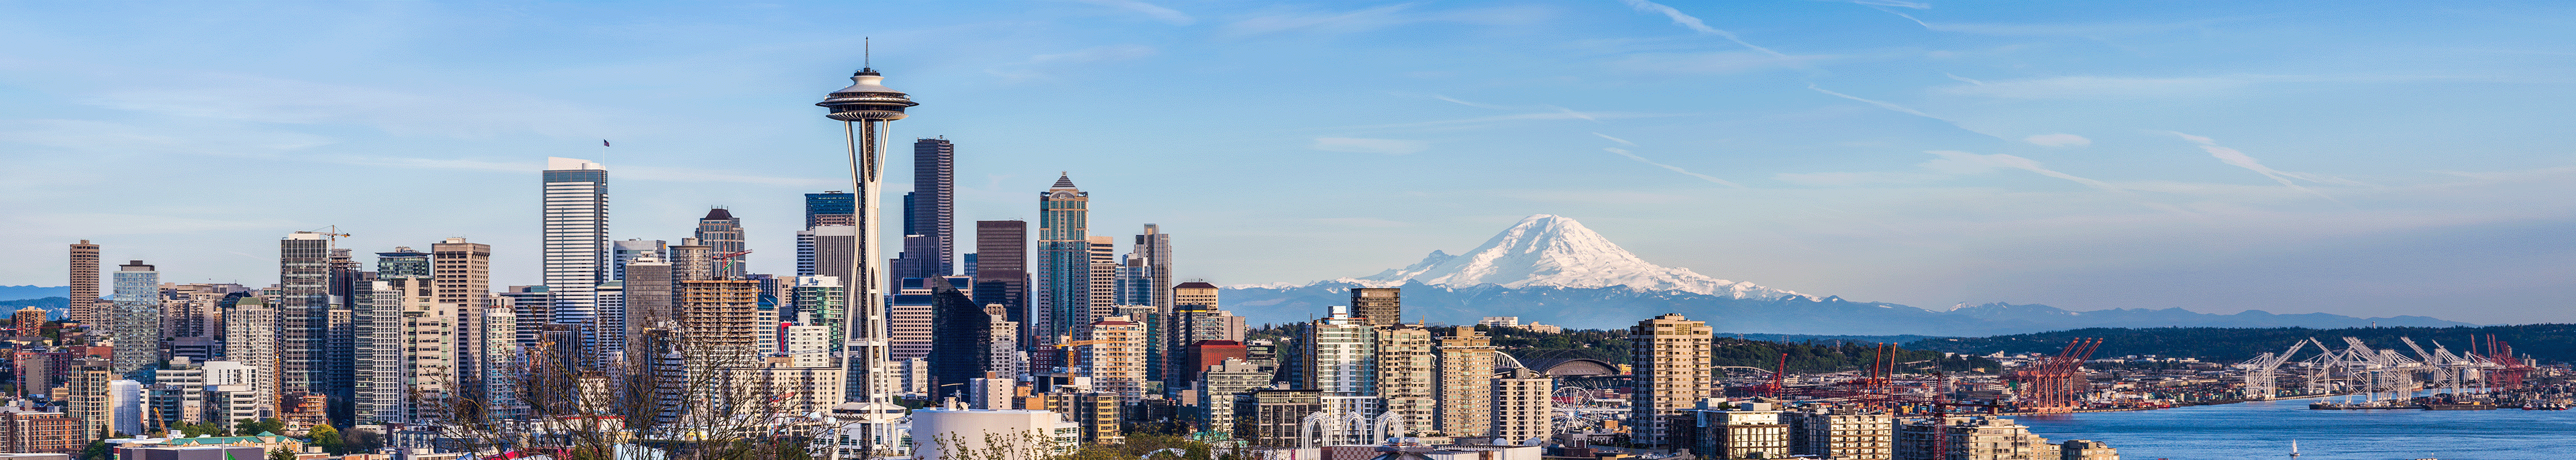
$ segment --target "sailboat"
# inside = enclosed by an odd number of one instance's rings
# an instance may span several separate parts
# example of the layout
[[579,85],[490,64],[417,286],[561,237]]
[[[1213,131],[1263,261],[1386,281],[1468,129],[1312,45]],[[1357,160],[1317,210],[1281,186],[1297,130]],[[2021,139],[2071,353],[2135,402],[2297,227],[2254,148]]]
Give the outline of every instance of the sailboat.
[[2292,458],[2295,459],[2301,456],[2298,447],[2297,441],[2294,439],[2291,446],[2291,453],[2288,455]]

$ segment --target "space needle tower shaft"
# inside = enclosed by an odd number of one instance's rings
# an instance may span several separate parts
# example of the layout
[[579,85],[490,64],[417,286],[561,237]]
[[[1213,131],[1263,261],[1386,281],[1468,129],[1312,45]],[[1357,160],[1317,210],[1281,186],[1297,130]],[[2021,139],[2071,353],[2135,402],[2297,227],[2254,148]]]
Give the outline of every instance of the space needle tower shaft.
[[850,402],[834,408],[834,417],[862,428],[858,436],[873,451],[900,437],[890,432],[905,410],[893,403],[894,383],[889,370],[889,345],[884,290],[889,286],[882,274],[879,238],[881,175],[886,140],[885,131],[892,121],[906,118],[905,109],[917,105],[906,94],[881,85],[883,77],[871,68],[864,68],[851,77],[852,85],[833,92],[817,105],[829,109],[828,118],[844,122],[853,186],[858,191],[854,205],[856,225],[848,279],[842,280],[846,291],[843,364],[850,394],[844,396]]

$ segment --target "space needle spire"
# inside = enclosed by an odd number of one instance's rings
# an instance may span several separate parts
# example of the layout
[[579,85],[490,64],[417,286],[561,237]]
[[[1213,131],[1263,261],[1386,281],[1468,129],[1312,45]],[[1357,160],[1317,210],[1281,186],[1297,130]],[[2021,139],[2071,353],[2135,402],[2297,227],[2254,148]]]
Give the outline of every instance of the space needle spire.
[[[846,380],[846,403],[833,408],[833,417],[860,430],[857,437],[872,453],[889,451],[902,434],[893,432],[905,409],[893,403],[894,386],[889,361],[890,348],[884,290],[889,286],[883,277],[879,236],[881,181],[887,128],[892,121],[906,118],[906,109],[917,105],[907,94],[881,85],[884,77],[870,66],[870,62],[852,76],[852,85],[832,92],[816,105],[829,109],[827,117],[843,122],[855,196],[856,234],[848,272],[851,279],[841,280],[847,291],[845,336],[841,351]],[[838,458],[840,449],[834,448],[832,457]]]

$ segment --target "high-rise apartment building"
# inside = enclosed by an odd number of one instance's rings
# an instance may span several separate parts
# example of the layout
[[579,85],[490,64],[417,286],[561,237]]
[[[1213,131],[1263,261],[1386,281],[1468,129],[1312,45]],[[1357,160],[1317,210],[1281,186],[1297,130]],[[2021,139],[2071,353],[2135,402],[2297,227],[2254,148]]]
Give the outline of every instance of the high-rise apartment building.
[[[372,418],[399,422],[414,420],[444,420],[446,414],[439,410],[454,393],[457,382],[455,355],[457,343],[450,321],[454,304],[440,301],[440,271],[432,253],[419,252],[408,247],[398,247],[392,252],[378,253],[377,277],[388,289],[381,298],[390,299],[393,318],[385,326],[397,336],[384,355],[375,357],[382,364],[394,364],[391,384],[369,383],[369,390],[358,397],[361,419]],[[402,404],[406,400],[416,399],[423,404]],[[385,396],[397,399],[389,402],[376,400]]]
[[1450,436],[1467,437],[1487,437],[1489,428],[1496,425],[1492,391],[1498,384],[1491,382],[1497,367],[1496,350],[1491,344],[1491,339],[1473,326],[1457,326],[1443,329],[1433,344],[1438,368],[1435,392],[1440,406],[1438,412],[1439,431]]
[[846,290],[838,278],[826,276],[798,276],[790,290],[793,301],[798,307],[798,324],[824,327],[826,343],[838,345],[845,336],[843,316],[846,308]]
[[159,274],[154,267],[136,260],[123,265],[113,275],[112,287],[115,297],[111,307],[108,334],[113,350],[113,367],[119,378],[148,383],[152,381],[151,370],[159,360],[159,341],[162,336],[161,305]]
[[[1036,264],[1031,323],[1032,335],[1037,341],[1032,346],[1050,345],[1077,325],[1088,323],[1091,310],[1092,265],[1091,244],[1087,235],[1087,214],[1088,194],[1079,190],[1067,176],[1060,176],[1059,180],[1039,197],[1040,220],[1036,238]],[[1056,363],[1032,363],[1042,365]]]
[[1394,414],[1393,424],[1384,435],[1393,436],[1412,436],[1437,432],[1437,364],[1432,331],[1423,325],[1398,325],[1376,327],[1376,368],[1377,394],[1382,400],[1383,412]]
[[740,219],[731,215],[728,209],[719,207],[712,209],[699,220],[695,233],[698,244],[707,245],[716,256],[732,256],[711,262],[712,276],[716,279],[728,279],[749,274],[744,256],[739,253],[745,250],[744,232]]
[[1641,321],[1629,330],[1632,358],[1631,409],[1632,437],[1639,444],[1661,448],[1687,447],[1672,445],[1675,429],[1670,416],[1695,407],[1700,399],[1710,397],[1715,384],[1711,368],[1713,356],[1713,330],[1705,322],[1689,320],[1679,314],[1667,314]]
[[758,314],[759,282],[750,280],[691,280],[679,282],[678,317],[694,356],[705,356],[717,361],[739,360],[734,362],[748,364],[756,344],[759,325],[757,320]]
[[1141,398],[1147,369],[1145,364],[1147,339],[1144,325],[1124,316],[1110,316],[1086,325],[1078,331],[1077,342],[1084,344],[1072,348],[1076,355],[1072,360],[1079,374],[1091,378],[1099,391],[1116,394],[1121,400],[1134,401]]
[[1119,305],[1117,295],[1118,274],[1120,266],[1115,250],[1116,237],[1102,236],[1088,236],[1090,261],[1090,281],[1088,290],[1089,312],[1086,321],[1116,315],[1115,307]]
[[1272,377],[1271,373],[1261,370],[1259,366],[1245,362],[1240,359],[1228,358],[1208,367],[1196,375],[1192,387],[1198,392],[1194,407],[1189,408],[1189,415],[1202,432],[1229,434],[1234,431],[1236,421],[1234,408],[1237,396],[1268,386]]
[[680,244],[668,246],[667,260],[672,264],[674,281],[688,281],[722,279],[717,276],[714,248],[694,238],[684,238]]
[[70,245],[69,258],[69,295],[67,319],[96,327],[101,316],[97,314],[95,304],[100,298],[101,267],[100,246],[81,239],[80,243]]
[[1491,380],[1491,396],[1487,404],[1491,408],[1490,427],[1485,433],[1493,437],[1519,442],[1548,437],[1551,433],[1551,421],[1554,415],[1552,398],[1554,390],[1554,379],[1540,372],[1525,368],[1511,368],[1497,371]]
[[1352,288],[1350,302],[1354,314],[1368,319],[1371,324],[1378,325],[1401,324],[1401,304],[1399,288]]
[[1892,421],[1888,414],[1841,413],[1819,408],[1801,411],[1783,412],[1783,419],[1789,426],[1790,447],[1788,452],[1793,455],[1809,455],[1821,458],[1865,460],[1889,460],[1893,454]]
[[314,232],[294,232],[281,240],[277,335],[280,384],[279,395],[319,394],[329,386],[329,315],[332,305],[330,291],[330,256],[332,245],[331,235]]
[[[482,321],[486,308],[497,303],[490,291],[490,265],[492,250],[489,244],[472,243],[463,238],[447,238],[432,244],[433,284],[438,317],[424,320],[438,322],[449,339],[454,388],[474,388],[483,374],[482,365],[485,361],[480,331],[484,328]],[[605,263],[597,267],[605,273]],[[604,237],[599,247],[606,247]]]
[[1366,320],[1350,314],[1345,306],[1335,306],[1328,316],[1314,321],[1303,329],[1297,348],[1300,353],[1301,388],[1325,391],[1328,395],[1349,396],[1377,396],[1378,386],[1376,330]]
[[65,407],[65,414],[84,421],[84,433],[99,433],[103,429],[112,428],[116,423],[109,386],[110,382],[118,380],[111,359],[83,358],[74,362],[67,386],[69,400]]
[[595,292],[596,285],[610,280],[611,248],[609,237],[608,171],[600,164],[572,158],[548,158],[547,170],[542,172],[541,272],[553,305],[550,320],[561,323],[589,324],[597,318]]
[[252,392],[263,417],[277,417],[275,409],[280,401],[279,391],[282,387],[279,325],[280,309],[260,297],[243,297],[224,312],[227,339],[224,345],[226,358],[256,368],[247,384]]
[[1132,252],[1141,263],[1143,283],[1140,287],[1149,298],[1141,304],[1152,305],[1167,313],[1172,311],[1176,304],[1171,289],[1175,276],[1172,259],[1173,255],[1169,234],[1161,232],[1156,224],[1144,224],[1142,233],[1135,236]]

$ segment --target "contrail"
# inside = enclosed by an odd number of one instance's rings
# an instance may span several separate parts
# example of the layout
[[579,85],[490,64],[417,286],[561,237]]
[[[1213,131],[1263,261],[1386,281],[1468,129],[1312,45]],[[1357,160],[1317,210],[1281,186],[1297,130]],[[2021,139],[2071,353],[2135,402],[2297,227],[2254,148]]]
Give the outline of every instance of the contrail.
[[1653,161],[1634,154],[1627,150],[1616,148],[1604,148],[1603,150],[1623,156],[1633,160],[1706,180],[1715,183],[1737,188],[1749,188],[1733,182],[1707,175],[1688,171],[1682,168]]

